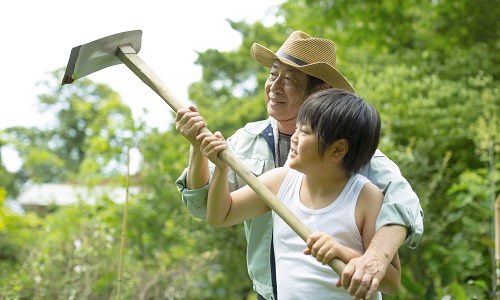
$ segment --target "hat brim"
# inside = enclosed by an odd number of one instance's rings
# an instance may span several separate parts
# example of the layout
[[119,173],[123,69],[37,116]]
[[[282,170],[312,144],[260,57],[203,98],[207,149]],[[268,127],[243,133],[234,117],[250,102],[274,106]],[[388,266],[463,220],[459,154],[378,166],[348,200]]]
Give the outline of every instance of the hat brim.
[[344,76],[334,67],[327,63],[314,63],[301,66],[290,60],[278,56],[271,50],[257,43],[254,43],[251,48],[250,54],[253,59],[262,65],[270,69],[276,59],[283,63],[299,70],[311,76],[319,78],[332,87],[339,88],[355,93],[355,91]]

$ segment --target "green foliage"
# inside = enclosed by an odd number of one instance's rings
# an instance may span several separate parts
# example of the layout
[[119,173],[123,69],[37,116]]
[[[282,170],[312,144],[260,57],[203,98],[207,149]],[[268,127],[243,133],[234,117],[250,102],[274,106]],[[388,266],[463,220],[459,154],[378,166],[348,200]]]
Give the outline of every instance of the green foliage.
[[[263,86],[269,72],[249,57],[249,49],[255,41],[275,51],[294,29],[333,39],[337,47],[337,67],[350,81],[358,93],[378,108],[383,122],[381,150],[394,160],[419,196],[424,212],[425,233],[417,249],[401,248],[402,270],[402,288],[386,299],[492,299],[494,270],[493,203],[499,192],[500,89],[499,12],[499,1],[425,1],[289,0],[280,7],[278,24],[268,28],[261,23],[230,22],[231,27],[242,35],[242,44],[228,53],[212,49],[199,53],[196,63],[203,68],[203,78],[190,86],[189,95],[207,121],[210,131],[220,130],[227,138],[245,123],[266,118]],[[140,172],[131,178],[131,185],[141,186],[140,195],[130,198],[121,294],[127,299],[239,299],[247,297],[251,288],[245,265],[245,241],[242,227],[213,228],[190,216],[183,205],[174,182],[187,164],[189,145],[173,128],[160,132],[132,119],[130,110],[109,87],[82,78],[71,85],[60,87],[61,70],[56,70],[44,84],[48,92],[40,96],[41,108],[54,115],[55,123],[46,128],[11,128],[0,132],[0,147],[10,143],[18,151],[23,161],[22,169],[13,175],[0,163],[0,299],[108,299],[116,296],[123,207],[103,197],[96,206],[55,207],[42,219],[31,212],[21,217],[3,204],[8,199],[14,199],[25,182],[55,182],[78,181],[91,187],[97,184],[123,186],[127,144],[141,153]]]
[[6,140],[13,145],[20,155],[23,161],[21,173],[34,182],[63,182],[77,178],[81,180],[89,180],[97,174],[112,176],[116,171],[115,165],[123,165],[125,161],[124,150],[128,143],[135,144],[140,137],[138,133],[144,125],[140,123],[136,124],[132,118],[130,108],[124,105],[119,98],[118,94],[105,85],[95,84],[88,79],[83,78],[71,84],[60,88],[59,83],[64,70],[61,69],[53,72],[49,78],[41,83],[50,93],[39,95],[40,103],[40,109],[46,113],[54,114],[57,118],[57,122],[46,129],[32,128],[10,128],[6,130],[7,135]]
[[[0,189],[3,190],[2,194],[0,195],[0,199],[6,199],[7,196],[16,197],[18,193],[18,187],[16,184],[16,180],[14,174],[13,174],[7,170],[2,159],[1,152],[0,154]],[[3,132],[0,130],[0,151],[5,142],[2,141]]]
[[28,279],[23,273],[23,269],[26,265],[25,260],[29,256],[28,249],[36,245],[36,240],[35,238],[40,231],[40,227],[42,223],[39,217],[32,213],[22,216],[13,212],[4,205],[6,199],[7,193],[5,189],[0,186],[0,299],[15,299],[19,297],[24,287],[24,281]]

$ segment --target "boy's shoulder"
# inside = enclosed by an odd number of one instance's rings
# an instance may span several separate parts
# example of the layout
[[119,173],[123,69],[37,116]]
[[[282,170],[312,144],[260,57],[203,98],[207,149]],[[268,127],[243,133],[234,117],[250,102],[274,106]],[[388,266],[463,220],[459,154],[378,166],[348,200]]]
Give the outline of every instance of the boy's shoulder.
[[372,206],[373,204],[376,207],[382,204],[384,195],[380,189],[368,179],[362,175],[356,174],[357,180],[361,181],[363,185],[361,189],[359,194],[358,199],[359,204],[364,205]]
[[278,192],[286,177],[289,173],[293,171],[293,170],[286,166],[282,167],[280,167],[272,169],[268,171],[261,175],[261,179],[270,190],[275,194]]

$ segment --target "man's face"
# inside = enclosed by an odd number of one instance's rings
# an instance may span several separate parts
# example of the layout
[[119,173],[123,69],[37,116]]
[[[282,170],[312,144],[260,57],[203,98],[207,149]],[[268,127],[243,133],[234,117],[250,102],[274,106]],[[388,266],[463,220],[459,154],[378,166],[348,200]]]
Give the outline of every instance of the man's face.
[[294,128],[295,125],[295,121],[300,107],[307,97],[307,90],[308,76],[304,73],[296,69],[276,60],[270,70],[270,74],[265,84],[266,100],[266,107],[269,115],[275,119],[280,123],[291,123]]

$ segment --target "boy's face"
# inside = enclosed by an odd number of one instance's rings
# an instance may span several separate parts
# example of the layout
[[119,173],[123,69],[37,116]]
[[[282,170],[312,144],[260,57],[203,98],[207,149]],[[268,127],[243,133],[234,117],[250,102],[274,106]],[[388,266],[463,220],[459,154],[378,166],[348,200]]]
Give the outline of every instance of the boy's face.
[[305,124],[299,124],[298,122],[295,132],[291,138],[291,148],[287,162],[290,167],[305,174],[309,168],[314,167],[317,171],[317,165],[323,164],[322,159],[319,154],[318,145],[318,137],[316,133],[312,131],[310,126]]

